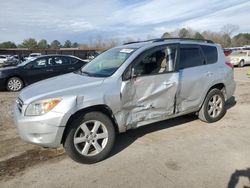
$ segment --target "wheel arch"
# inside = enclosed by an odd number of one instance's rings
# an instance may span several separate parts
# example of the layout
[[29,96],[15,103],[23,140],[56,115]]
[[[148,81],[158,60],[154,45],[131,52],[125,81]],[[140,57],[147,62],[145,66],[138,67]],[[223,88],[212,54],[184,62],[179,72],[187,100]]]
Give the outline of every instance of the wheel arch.
[[200,110],[209,92],[214,89],[218,89],[221,90],[224,96],[225,100],[227,99],[226,92],[226,87],[224,83],[220,82],[220,83],[213,84],[207,91],[205,97],[204,97],[202,102],[199,108],[199,110]]
[[89,112],[94,112],[92,111],[100,112],[108,116],[111,120],[114,126],[116,134],[117,133],[119,133],[119,129],[118,124],[112,111],[108,106],[104,104],[99,104],[101,105],[96,105],[92,106],[82,109],[81,109],[77,111],[73,114],[71,115],[66,124],[65,131],[64,129],[63,135],[61,141],[61,143],[64,143],[69,129],[70,129],[70,125],[75,118],[81,115],[83,115]]
[[224,83],[218,83],[216,84],[211,87],[210,88],[207,93],[213,89],[217,89],[222,90],[226,88],[224,87],[226,87]]

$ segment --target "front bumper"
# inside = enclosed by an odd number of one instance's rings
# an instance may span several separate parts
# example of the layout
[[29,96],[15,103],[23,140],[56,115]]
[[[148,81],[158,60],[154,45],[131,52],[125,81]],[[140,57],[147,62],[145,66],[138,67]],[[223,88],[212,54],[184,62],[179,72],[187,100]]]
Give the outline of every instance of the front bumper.
[[230,61],[234,66],[238,66],[240,62],[241,61],[236,60],[232,60]]
[[18,129],[19,134],[22,139],[28,142],[45,147],[49,147],[54,148],[59,147],[61,143],[63,133],[65,128],[65,124],[63,119],[64,118],[64,114],[55,112],[49,112],[41,116],[24,116],[17,107],[16,105],[15,108],[15,122]]

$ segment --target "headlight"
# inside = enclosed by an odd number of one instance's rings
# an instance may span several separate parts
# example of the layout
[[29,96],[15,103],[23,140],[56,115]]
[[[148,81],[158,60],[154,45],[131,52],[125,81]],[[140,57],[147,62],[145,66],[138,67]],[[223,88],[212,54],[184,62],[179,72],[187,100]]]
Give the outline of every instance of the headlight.
[[27,110],[26,108],[25,115],[28,116],[37,116],[42,115],[50,111],[61,102],[62,99],[60,98],[54,98],[52,99],[43,100],[35,102],[34,102],[28,105]]

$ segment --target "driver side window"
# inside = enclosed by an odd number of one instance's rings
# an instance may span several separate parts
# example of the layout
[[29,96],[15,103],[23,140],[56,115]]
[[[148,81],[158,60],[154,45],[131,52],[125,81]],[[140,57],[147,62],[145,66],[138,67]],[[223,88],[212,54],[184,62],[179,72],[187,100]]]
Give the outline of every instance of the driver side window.
[[168,47],[163,47],[159,49],[160,48],[151,51],[145,54],[134,66],[134,73],[138,76],[142,76],[158,74],[165,73],[169,72],[174,71],[174,67],[176,56],[177,49],[176,46],[166,46]]

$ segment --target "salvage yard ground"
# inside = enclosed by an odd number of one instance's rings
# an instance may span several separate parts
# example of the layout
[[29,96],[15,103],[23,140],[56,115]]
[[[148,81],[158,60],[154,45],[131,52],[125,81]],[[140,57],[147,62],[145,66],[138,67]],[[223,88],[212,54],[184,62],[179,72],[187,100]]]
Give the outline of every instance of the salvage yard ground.
[[223,119],[218,122],[211,124],[207,124],[192,116],[187,116],[149,125],[117,136],[116,144],[111,156],[107,159],[96,164],[88,165],[84,165],[74,162],[64,154],[63,148],[55,149],[45,149],[23,142],[19,137],[13,121],[13,112],[12,107],[14,103],[17,93],[0,92],[0,187],[26,187],[134,187],[237,187],[250,186],[250,79],[245,74],[250,67],[235,68],[235,79],[237,83],[235,98],[231,98],[227,104],[228,111]]

